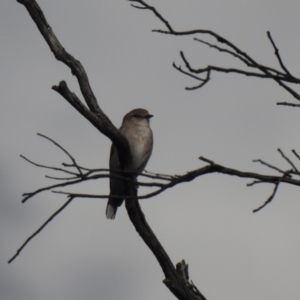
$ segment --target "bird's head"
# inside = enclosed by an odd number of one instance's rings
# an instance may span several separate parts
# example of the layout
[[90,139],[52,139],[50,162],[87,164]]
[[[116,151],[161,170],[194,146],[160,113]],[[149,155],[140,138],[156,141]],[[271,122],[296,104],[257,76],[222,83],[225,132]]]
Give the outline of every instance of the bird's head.
[[150,114],[149,113],[148,111],[144,109],[138,108],[139,109],[135,109],[126,114],[123,119],[123,124],[128,123],[139,125],[149,125],[149,120],[154,116]]

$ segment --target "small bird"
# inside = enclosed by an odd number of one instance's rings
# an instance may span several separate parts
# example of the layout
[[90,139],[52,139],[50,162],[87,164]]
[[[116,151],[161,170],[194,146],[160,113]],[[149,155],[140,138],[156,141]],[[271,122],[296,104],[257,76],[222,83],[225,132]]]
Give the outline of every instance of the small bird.
[[[147,110],[139,108],[140,109],[135,109],[126,114],[123,119],[122,125],[119,130],[127,138],[132,156],[132,165],[127,169],[140,174],[144,169],[150,157],[153,146],[153,137],[151,128],[149,126],[150,118],[154,116],[150,114]],[[125,185],[123,179],[114,178],[110,177],[110,196],[108,200],[106,211],[106,217],[109,219],[115,219],[117,208],[122,205],[124,199],[112,197],[114,195],[125,196]],[[120,176],[122,175],[118,172],[114,172],[114,170],[120,170],[120,164],[117,150],[114,144],[112,144],[110,153],[109,168],[111,169],[110,174]],[[139,175],[137,174],[135,178]]]

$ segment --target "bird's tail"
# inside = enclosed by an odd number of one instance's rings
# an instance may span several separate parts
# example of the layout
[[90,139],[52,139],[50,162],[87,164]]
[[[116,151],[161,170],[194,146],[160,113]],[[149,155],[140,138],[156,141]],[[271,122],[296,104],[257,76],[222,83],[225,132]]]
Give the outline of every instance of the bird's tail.
[[113,203],[112,199],[109,199],[109,200],[107,204],[106,211],[106,215],[107,219],[115,219],[116,214],[118,206]]

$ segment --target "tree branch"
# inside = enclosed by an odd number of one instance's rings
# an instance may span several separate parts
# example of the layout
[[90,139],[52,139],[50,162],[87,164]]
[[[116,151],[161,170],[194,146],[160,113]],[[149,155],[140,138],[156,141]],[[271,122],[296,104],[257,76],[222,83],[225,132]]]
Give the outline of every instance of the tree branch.
[[[174,274],[173,266],[170,270],[170,262],[165,252],[146,221],[145,217],[141,210],[137,200],[149,199],[181,183],[186,183],[206,174],[217,173],[244,178],[254,179],[253,183],[248,183],[247,186],[252,186],[258,183],[265,183],[274,184],[273,191],[266,201],[259,207],[252,211],[257,212],[263,208],[273,200],[279,187],[280,183],[285,183],[300,186],[300,172],[293,161],[279,149],[278,150],[285,162],[294,169],[285,171],[260,159],[253,160],[281,174],[280,176],[259,174],[260,173],[246,172],[230,168],[217,164],[211,160],[201,156],[199,159],[208,165],[181,175],[176,175],[160,174],[147,172],[140,174],[133,174],[150,179],[159,181],[144,182],[138,181],[123,174],[131,176],[133,172],[125,171],[120,172],[120,175],[111,175],[108,169],[101,168],[97,169],[90,169],[79,165],[71,154],[61,145],[45,135],[39,134],[38,135],[50,141],[67,155],[71,160],[73,164],[62,163],[66,169],[38,164],[22,156],[21,157],[35,166],[59,172],[66,172],[73,177],[61,178],[47,176],[49,178],[63,180],[63,182],[38,189],[36,191],[22,194],[24,196],[23,202],[43,191],[50,190],[54,193],[66,195],[69,199],[82,198],[107,199],[109,195],[85,194],[62,191],[57,191],[56,188],[69,186],[74,184],[78,184],[86,181],[112,177],[120,179],[130,184],[128,188],[132,188],[127,197],[121,196],[126,199],[126,205],[130,218],[138,232],[157,258],[166,276],[165,285],[171,284],[175,279],[168,281],[167,275]],[[50,217],[35,233],[30,236],[22,246],[18,249],[17,253],[9,262],[13,261],[30,240],[40,232],[54,217]],[[157,190],[144,195],[138,196],[136,189],[138,186],[151,187],[157,187]],[[296,151],[291,150],[299,161],[300,157]],[[70,172],[66,168],[75,168],[78,172]],[[54,213],[55,217],[62,209]],[[121,198],[117,195],[112,195],[116,198]],[[297,180],[292,176],[298,176]],[[191,288],[194,292],[196,288]],[[160,251],[156,246],[159,245]]]
[[[130,219],[138,233],[152,252],[156,258],[160,265],[163,271],[165,276],[164,283],[177,298],[181,300],[197,299],[198,300],[206,300],[202,295],[197,293],[187,285],[185,280],[181,277],[179,272],[177,272],[171,260],[161,244],[148,224],[144,215],[137,200],[138,199],[127,199],[125,202],[127,211]],[[134,189],[134,185],[130,187]],[[134,194],[132,190],[130,194]]]
[[[75,94],[70,91],[67,85],[63,80],[59,85],[52,88],[65,98],[72,106],[95,126],[99,131],[112,140],[117,149],[120,161],[121,169],[125,171],[132,161],[129,145],[127,140],[116,128],[100,108],[89,84],[87,75],[81,63],[70,55],[62,46],[54,34],[43,13],[35,0],[16,0],[20,3],[24,5],[46,41],[57,60],[61,61],[67,65],[71,70],[72,74],[76,76],[83,96],[89,109],[87,109]],[[162,247],[147,223],[136,199],[132,201],[126,200],[126,207],[131,220],[141,236],[157,258],[166,276],[166,284],[178,299],[184,300],[193,299],[205,300],[188,288],[177,274],[175,269],[169,257]],[[125,186],[126,194],[132,197],[136,197],[137,193],[135,186],[132,182],[125,181]],[[41,231],[48,222],[47,220],[33,235],[29,237],[10,261],[12,261],[32,238]],[[126,178],[133,179],[132,173],[121,173]],[[80,180],[86,179],[79,173]],[[70,184],[70,181],[64,184]],[[73,200],[72,196],[69,201]],[[51,221],[52,217],[50,217],[49,222]],[[163,260],[161,257],[163,252]]]
[[272,37],[271,38],[271,34],[268,30],[267,33],[267,35],[275,51],[275,54],[278,60],[281,67],[285,72],[286,74],[292,78],[295,76],[292,76],[288,69],[285,66],[283,62],[279,53],[279,50],[276,45]]
[[73,75],[75,75],[79,83],[80,89],[88,107],[88,108],[81,102],[77,96],[68,89],[67,84],[63,81],[57,86],[53,86],[53,89],[63,96],[75,109],[87,119],[102,133],[106,136],[116,145],[120,159],[121,166],[125,169],[127,165],[129,165],[131,161],[131,156],[128,141],[111,122],[98,105],[97,100],[90,86],[87,74],[81,63],[66,51],[57,38],[47,21],[41,9],[35,0],[18,0],[16,1],[24,5],[50,48],[56,59],[62,62],[70,68]]
[[[277,84],[283,88],[295,98],[300,101],[300,95],[292,88],[286,85],[286,82],[294,84],[300,84],[300,79],[292,75],[291,73],[284,64],[277,47],[269,31],[266,33],[275,51],[276,57],[283,72],[274,68],[263,65],[254,60],[251,56],[227,39],[211,30],[200,29],[183,31],[175,31],[167,19],[162,16],[156,9],[155,7],[149,5],[144,1],[137,0],[133,2],[140,3],[141,6],[130,4],[136,8],[141,8],[152,11],[157,18],[166,26],[167,30],[156,29],[151,31],[155,32],[177,36],[184,36],[201,34],[208,35],[216,39],[217,43],[224,44],[227,48],[221,47],[217,44],[213,44],[198,38],[194,38],[194,40],[202,43],[221,52],[223,52],[232,56],[243,63],[249,68],[255,69],[259,72],[250,72],[244,69],[230,68],[225,68],[217,66],[211,66],[209,65],[203,68],[196,69],[191,67],[189,62],[185,57],[182,51],[180,53],[188,72],[185,71],[178,67],[173,63],[173,65],[178,71],[195,79],[201,81],[201,83],[193,87],[185,88],[188,90],[194,90],[203,87],[208,82],[211,72],[234,73],[244,75],[251,77],[256,77],[274,80]],[[203,79],[196,76],[195,77],[191,74],[199,74],[201,73],[206,73],[206,79]],[[284,103],[280,102],[276,104],[296,107],[300,106],[289,103]]]
[[[275,184],[279,181],[285,183],[295,185],[300,185],[299,179],[294,179],[291,175],[296,175],[300,176],[300,174],[295,164],[285,155],[281,149],[277,150],[289,165],[293,166],[293,170],[282,170],[277,167],[267,163],[260,159],[254,160],[252,162],[258,162],[265,166],[282,174],[281,176],[258,174],[260,173],[247,172],[234,169],[223,166],[201,156],[199,159],[209,164],[206,166],[193,170],[181,175],[170,175],[145,172],[141,174],[134,174],[143,177],[160,181],[145,182],[133,180],[124,175],[133,173],[128,171],[123,171],[118,175],[112,175],[109,173],[109,169],[100,168],[96,169],[91,169],[78,165],[74,157],[62,146],[45,135],[38,134],[52,142],[60,149],[67,154],[70,159],[72,160],[73,164],[62,163],[63,166],[69,168],[75,168],[79,170],[77,173],[69,171],[65,169],[38,164],[22,156],[27,161],[32,164],[39,167],[49,169],[56,171],[68,173],[74,177],[58,178],[66,181],[60,183],[41,188],[33,192],[27,192],[22,195],[26,197],[21,201],[24,202],[30,198],[41,192],[48,190],[67,195],[73,198],[93,198],[106,199],[109,195],[99,195],[75,193],[55,190],[56,188],[69,186],[75,184],[81,183],[86,181],[112,177],[124,180],[124,181],[138,186],[149,187],[157,187],[158,189],[150,193],[138,196],[134,195],[129,195],[124,199],[149,199],[181,183],[189,182],[201,176],[208,174],[217,173],[244,178],[254,179],[260,182]],[[291,151],[297,156],[296,150]]]
[[73,198],[71,198],[62,206],[48,218],[35,232],[26,239],[26,240],[16,252],[16,254],[7,262],[10,263],[20,254],[20,253],[23,249],[37,234],[41,232],[44,227],[50,222],[52,221],[54,217],[55,217],[65,208],[72,202]]
[[[73,93],[69,89],[66,82],[61,81],[58,86],[53,86],[54,90],[70,103],[75,109],[95,126],[100,132],[106,136],[116,145],[120,160],[122,171],[119,177],[124,180],[126,187],[126,208],[131,221],[139,234],[157,259],[166,277],[164,283],[177,298],[181,300],[195,299],[200,300],[205,300],[205,298],[188,278],[188,268],[184,261],[180,262],[176,268],[148,224],[137,200],[152,197],[180,183],[191,181],[200,176],[212,173],[220,173],[243,178],[251,178],[259,182],[270,183],[275,185],[273,192],[267,200],[257,211],[271,202],[275,195],[280,183],[286,183],[300,186],[300,179],[294,179],[293,175],[300,175],[295,166],[292,171],[285,171],[282,176],[273,176],[241,171],[225,167],[205,158],[201,157],[208,165],[179,176],[151,175],[151,179],[162,179],[165,183],[154,182],[150,183],[135,182],[132,172],[126,172],[127,167],[132,161],[129,145],[127,140],[111,122],[101,109],[90,86],[88,77],[81,63],[66,51],[62,46],[49,25],[42,11],[35,0],[16,0],[24,5],[53,53],[56,59],[62,62],[70,68],[72,73],[77,79],[86,105]],[[136,0],[141,6],[132,5],[137,8],[151,10],[155,15],[166,26],[167,30],[152,30],[157,32],[179,36],[199,34],[207,34],[216,38],[217,42],[223,44],[230,49],[227,49],[204,42],[209,46],[233,56],[243,62],[249,67],[255,68],[262,73],[259,73],[230,68],[226,69],[212,66],[196,70],[192,68],[182,52],[181,56],[186,66],[188,72],[173,64],[177,70],[201,82],[198,86],[190,89],[200,88],[209,81],[211,71],[224,72],[232,72],[246,75],[272,79],[288,91],[296,98],[300,99],[299,95],[283,82],[300,83],[299,79],[295,78],[287,70],[280,57],[279,52],[271,36],[269,38],[275,50],[276,55],[281,67],[285,73],[259,64],[245,52],[226,39],[210,30],[175,31],[170,24],[156,9],[145,2]],[[78,172],[70,172],[66,169],[51,167],[34,163],[23,157],[27,161],[40,167],[68,173],[74,177],[63,179],[65,182],[46,187],[31,193],[25,193],[23,202],[40,192],[79,183],[85,181],[112,176],[108,174],[95,174],[95,170],[80,167],[75,160],[65,149],[49,138],[42,136],[52,142],[68,155],[73,165],[65,165],[65,168],[74,167]],[[35,236],[76,197],[83,197],[84,195],[67,193],[69,198],[67,202],[49,217],[21,246],[9,261],[10,264],[28,243]],[[137,185],[158,187],[157,191],[137,197]],[[206,78],[202,79],[192,73],[206,73]],[[292,166],[292,162],[283,156],[287,163]],[[99,198],[108,197],[103,195],[96,195]],[[95,195],[85,195],[93,198]]]

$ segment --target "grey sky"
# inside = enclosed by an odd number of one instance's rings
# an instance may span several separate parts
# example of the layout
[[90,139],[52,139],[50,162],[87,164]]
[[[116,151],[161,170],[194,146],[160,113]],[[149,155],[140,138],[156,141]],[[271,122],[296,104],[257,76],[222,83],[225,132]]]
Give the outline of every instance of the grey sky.
[[[25,239],[43,223],[65,201],[64,197],[48,193],[42,194],[21,205],[21,194],[51,183],[44,176],[46,172],[29,165],[18,156],[22,154],[39,163],[58,165],[69,160],[56,148],[35,134],[39,132],[51,137],[69,150],[81,165],[93,168],[108,166],[110,141],[96,130],[50,87],[65,79],[70,88],[82,98],[75,79],[67,67],[57,62],[24,7],[15,1],[1,0],[0,5],[0,89],[1,93],[0,130],[1,145],[0,150],[1,175],[0,186],[0,236],[1,240],[0,263],[0,300],[139,299],[176,299],[162,283],[164,276],[156,260],[134,230],[124,207],[120,209],[114,222],[105,219],[106,200],[76,200],[35,238],[10,266],[7,261]],[[300,151],[297,130],[300,126],[299,109],[275,106],[277,101],[293,101],[292,97],[273,82],[232,75],[213,74],[212,79],[203,89],[191,92],[185,91],[184,87],[197,83],[170,67],[174,61],[182,65],[178,51],[183,50],[195,67],[208,65],[239,66],[231,58],[193,41],[191,37],[175,37],[151,33],[152,29],[165,29],[151,12],[132,8],[127,0],[84,1],[38,1],[55,33],[65,48],[83,64],[88,74],[92,88],[101,107],[116,126],[120,126],[123,115],[135,107],[147,108],[154,116],[150,123],[154,133],[154,150],[146,170],[163,173],[180,174],[204,165],[197,158],[202,155],[218,163],[243,170],[271,173],[268,169],[252,163],[252,159],[260,158],[284,168],[288,168],[276,150],[280,147],[287,153],[292,149]],[[265,185],[247,188],[245,180],[218,175],[210,175],[177,187],[141,204],[147,219],[174,263],[184,259],[189,263],[191,279],[209,300],[300,299],[299,188],[282,186],[273,202],[261,212],[253,215],[252,210],[262,204],[270,194],[274,187]],[[284,60],[290,71],[299,75],[300,63],[299,15],[300,1],[262,1],[199,1],[159,0],[150,2],[179,30],[202,28],[214,30],[238,45],[260,62],[277,68],[278,64],[265,32],[270,30]],[[75,188],[79,192],[108,194],[108,180],[103,180]]]

